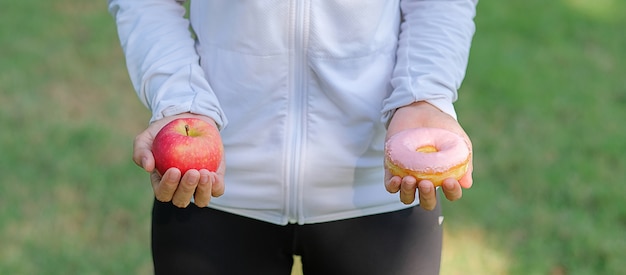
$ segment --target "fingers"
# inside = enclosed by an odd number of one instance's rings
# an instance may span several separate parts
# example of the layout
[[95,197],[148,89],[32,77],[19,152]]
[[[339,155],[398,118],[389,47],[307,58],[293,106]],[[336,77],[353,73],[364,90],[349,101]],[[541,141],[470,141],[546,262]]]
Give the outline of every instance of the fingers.
[[224,194],[225,188],[224,182],[225,166],[225,161],[223,156],[222,160],[216,172],[211,172],[205,169],[200,170],[201,176],[200,182],[198,184],[194,197],[195,201],[194,202],[197,206],[202,207],[208,206],[212,196],[213,197],[218,197]]
[[222,156],[222,160],[220,164],[220,165],[215,173],[212,173],[210,180],[211,180],[211,195],[214,197],[218,197],[224,194],[225,190],[224,178],[226,169],[225,158],[226,157]]
[[391,193],[395,193],[400,192],[399,196],[402,203],[406,204],[410,204],[414,202],[416,198],[416,190],[418,186],[417,181],[414,177],[410,176],[404,177],[402,178],[398,176],[393,176],[385,182],[385,186],[387,191]]
[[[386,172],[385,177],[385,187],[387,191],[391,193],[395,193],[400,192],[400,201],[405,204],[412,204],[415,200],[418,187],[417,181],[414,177],[410,176],[404,177],[402,178],[398,176],[392,176]],[[434,205],[430,206],[429,201],[431,200],[430,196],[433,195],[434,196],[435,191],[429,192],[433,194],[422,194],[422,188],[419,192],[420,200],[420,204],[422,203],[422,199],[426,200],[427,205],[430,209],[434,209]],[[424,182],[428,182],[433,190],[434,190],[433,184],[428,181],[421,181]],[[426,199],[422,197],[427,196]],[[436,199],[435,202],[436,205]]]
[[[155,196],[156,199],[162,202],[170,202],[179,207],[183,208],[188,206],[201,178],[200,172],[196,170],[189,170],[181,178],[181,173],[179,169],[175,168],[169,168],[161,178],[156,171],[151,174],[151,179]],[[208,182],[208,181],[205,176],[205,181]]]
[[211,186],[211,196],[216,197],[223,195],[225,191],[225,187],[224,183],[223,178],[218,175],[214,174],[212,174],[210,178]]
[[194,193],[194,203],[199,207],[204,207],[208,206],[211,199],[212,189],[212,181],[211,177],[213,177],[212,173],[205,169],[199,170],[200,178]]
[[201,178],[201,175],[199,171],[194,169],[190,169],[184,174],[180,180],[178,187],[174,193],[172,198],[172,202],[175,206],[183,208],[189,205],[199,183]]
[[[420,205],[423,209],[427,210],[431,210],[436,207],[437,201],[436,190],[431,181],[424,180],[419,182],[418,187],[419,192]],[[446,198],[450,201],[456,201],[462,197],[462,187],[460,183],[456,180],[452,178],[447,178],[449,179],[444,180],[441,187]]]
[[436,194],[436,190],[432,182],[425,180],[421,180],[418,185],[419,192],[420,207],[426,210],[432,210],[436,207],[437,201]]
[[[385,187],[388,192],[393,193],[400,192],[400,201],[405,204],[409,204],[414,203],[417,194],[419,198],[420,207],[426,210],[432,210],[436,207],[437,201],[436,189],[431,181],[427,180],[417,181],[414,177],[410,176],[402,178],[395,176],[385,181]],[[462,187],[459,180],[458,181],[453,178],[449,178],[444,180],[441,187],[445,196],[448,200],[453,201],[460,199],[462,196]]]
[[402,203],[406,204],[410,204],[414,202],[416,197],[417,180],[414,177],[410,176],[406,176],[408,177],[403,177],[401,181],[400,192],[400,199]]
[[449,179],[444,180],[442,184],[442,189],[445,196],[449,201],[454,201],[460,199],[462,196],[462,188],[460,183],[455,180],[451,178],[447,178]]
[[217,174],[204,169],[199,171],[194,169],[188,171],[181,177],[179,168],[170,168],[161,178],[156,171],[151,174],[151,179],[156,199],[162,202],[172,202],[176,207],[185,208],[190,204],[192,196],[194,199],[194,203],[200,207],[206,207],[210,203],[211,197],[216,197],[222,195],[224,191],[223,177],[220,178]]
[[386,190],[390,193],[396,193],[400,191],[402,180],[401,178],[397,176],[394,176],[389,179],[385,181],[385,186]]
[[172,169],[168,169],[162,177],[155,171],[151,173],[151,180],[155,197],[158,200],[162,202],[167,202],[171,201],[178,187],[181,177],[181,173],[179,169],[175,168],[170,168]]

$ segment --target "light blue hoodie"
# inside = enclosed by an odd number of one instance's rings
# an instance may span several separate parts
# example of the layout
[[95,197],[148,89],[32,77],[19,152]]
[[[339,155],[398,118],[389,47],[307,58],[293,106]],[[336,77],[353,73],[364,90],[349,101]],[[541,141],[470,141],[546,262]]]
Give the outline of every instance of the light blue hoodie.
[[[465,74],[471,41],[474,32],[475,0],[312,0],[297,1],[275,0],[231,0],[191,1],[189,20],[184,18],[185,9],[175,0],[110,0],[109,9],[116,19],[120,40],[126,56],[130,77],[140,99],[153,113],[152,121],[168,116],[188,112],[210,116],[220,125],[226,160],[225,194],[211,201],[210,207],[277,224],[322,222],[399,210],[408,206],[399,202],[398,196],[386,192],[383,181],[383,147],[387,123],[397,108],[419,101],[426,101],[456,118],[453,103]],[[189,31],[190,23],[195,35],[195,40]]]

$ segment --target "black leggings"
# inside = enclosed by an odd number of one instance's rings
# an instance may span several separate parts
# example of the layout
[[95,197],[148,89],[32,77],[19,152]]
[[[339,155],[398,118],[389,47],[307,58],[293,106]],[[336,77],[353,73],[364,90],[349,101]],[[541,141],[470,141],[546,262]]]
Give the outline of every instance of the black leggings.
[[290,275],[294,255],[301,255],[304,275],[325,274],[393,275],[398,274],[438,274],[441,257],[442,231],[440,220],[441,211],[439,207],[432,211],[425,211],[418,207],[387,213],[323,223],[300,225],[292,224],[281,226],[208,208],[199,208],[193,205],[181,210],[171,204],[155,201],[153,211],[152,234],[152,248],[155,274],[249,274]]

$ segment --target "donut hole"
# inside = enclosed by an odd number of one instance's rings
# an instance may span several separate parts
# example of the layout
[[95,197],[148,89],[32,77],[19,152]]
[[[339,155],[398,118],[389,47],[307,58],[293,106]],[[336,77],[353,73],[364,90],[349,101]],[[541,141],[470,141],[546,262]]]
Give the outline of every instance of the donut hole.
[[434,146],[430,145],[427,145],[419,147],[416,150],[416,152],[425,153],[433,153],[438,152],[438,149]]

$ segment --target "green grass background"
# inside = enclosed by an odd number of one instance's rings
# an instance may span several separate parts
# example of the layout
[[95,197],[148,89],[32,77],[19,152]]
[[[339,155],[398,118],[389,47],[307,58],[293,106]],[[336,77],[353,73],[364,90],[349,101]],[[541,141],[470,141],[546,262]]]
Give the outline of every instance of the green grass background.
[[[475,154],[475,184],[459,202],[444,203],[446,217],[442,274],[623,274],[626,269],[626,157],[626,34],[626,2],[619,0],[485,1],[479,3],[476,34],[466,80],[461,90],[457,109],[460,120],[473,139]],[[70,0],[46,1],[0,1],[0,274],[150,274],[152,270],[149,248],[149,219],[152,195],[147,176],[131,162],[132,139],[147,123],[150,114],[139,102],[130,86],[112,18],[106,11],[106,1]]]

